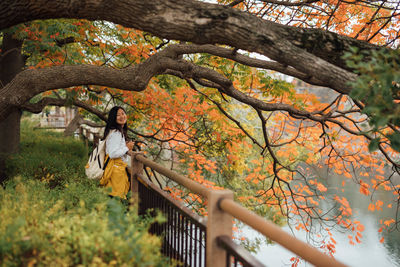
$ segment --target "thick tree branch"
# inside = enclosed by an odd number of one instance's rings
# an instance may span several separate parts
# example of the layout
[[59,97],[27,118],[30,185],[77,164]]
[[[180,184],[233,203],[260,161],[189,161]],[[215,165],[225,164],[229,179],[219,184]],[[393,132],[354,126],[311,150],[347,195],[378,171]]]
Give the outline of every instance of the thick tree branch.
[[295,2],[286,1],[272,0],[260,0],[261,2],[273,4],[285,6],[299,6],[308,5],[312,3],[318,2],[321,0],[307,0]]
[[300,72],[293,68],[274,61],[268,61],[249,57],[233,51],[231,49],[225,48],[219,46],[211,45],[173,45],[168,48],[173,49],[180,54],[203,53],[209,53],[209,54],[233,60],[238,63],[252,67],[260,68],[268,70],[273,70],[297,78],[306,82],[313,85],[322,86],[328,86],[328,85],[319,80],[319,79]]
[[355,75],[344,69],[345,65],[341,58],[351,45],[364,49],[377,48],[371,44],[317,29],[304,29],[280,25],[269,21],[263,20],[251,14],[223,6],[189,0],[158,0],[147,2],[136,0],[112,0],[106,1],[94,0],[80,1],[76,0],[68,1],[55,0],[50,2],[42,0],[33,1],[23,0],[5,0],[0,3],[0,28],[5,28],[19,23],[36,19],[61,18],[83,18],[91,20],[100,19],[111,21],[126,26],[150,32],[162,38],[188,41],[201,44],[207,43],[211,44],[220,43],[248,51],[262,54],[284,65],[292,66],[299,71],[312,77],[316,77],[329,87],[346,94],[352,89],[348,86],[348,82],[355,79]]
[[55,42],[57,46],[61,47],[68,44],[75,43],[76,41],[74,37],[67,37],[63,39],[55,39]]
[[[66,106],[68,102],[69,103],[67,99],[45,97],[36,103],[26,103],[20,106],[21,109],[34,113],[40,113],[47,106]],[[74,100],[69,104],[73,104],[73,105],[84,109],[100,118],[101,120],[106,121],[107,118],[105,113],[101,111],[89,104],[83,101],[78,100]]]
[[115,69],[104,66],[80,65],[64,65],[41,69],[30,69],[23,71],[16,76],[13,80],[0,90],[0,120],[6,116],[9,109],[14,106],[21,106],[37,94],[50,90],[82,85],[102,85],[132,91],[141,91],[145,89],[150,79],[154,76],[163,72],[168,64],[162,61],[173,61],[169,58],[163,57],[168,51],[156,54],[138,65],[123,69]]

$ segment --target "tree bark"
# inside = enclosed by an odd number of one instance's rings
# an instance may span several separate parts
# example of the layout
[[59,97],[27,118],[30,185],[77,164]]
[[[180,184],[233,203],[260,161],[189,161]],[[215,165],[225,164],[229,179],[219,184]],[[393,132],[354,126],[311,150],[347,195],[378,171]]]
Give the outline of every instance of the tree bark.
[[[5,172],[5,157],[9,154],[18,152],[20,140],[20,122],[22,111],[16,107],[11,107],[4,121],[0,121],[0,183],[4,181],[7,178]],[[10,34],[6,33],[3,36],[3,40],[1,48],[2,53],[0,55],[0,80],[1,84],[0,88],[9,83],[15,76],[19,72],[23,69],[25,62],[23,55],[21,54],[22,42],[13,38]]]
[[[10,34],[6,33],[3,37],[3,41],[1,49],[2,53],[0,59],[0,79],[2,87],[10,82],[15,77],[17,73],[21,72],[25,64],[23,55],[21,53],[22,41],[14,39]],[[5,120],[0,123],[0,151],[4,153],[13,153],[18,151],[20,132],[20,124],[21,110],[15,107],[12,107]]]
[[83,119],[82,115],[78,113],[77,112],[74,118],[73,118],[64,131],[64,136],[72,136],[74,133],[78,128],[80,124],[80,123]]
[[124,69],[115,69],[104,66],[82,65],[63,65],[40,69],[28,69],[21,72],[10,82],[0,89],[0,122],[9,114],[11,108],[16,107],[20,107],[29,101],[32,97],[48,90],[64,88],[83,85],[102,85],[130,91],[143,91],[152,77],[165,71],[169,66],[173,67],[178,64],[179,65],[177,61],[165,56],[168,51],[163,51],[154,55],[143,62],[134,66]]
[[121,25],[146,31],[163,38],[194,42],[198,44],[224,44],[251,52],[257,52],[285,65],[289,65],[311,77],[316,77],[331,88],[337,90],[347,87],[347,83],[355,78],[354,74],[348,71],[346,65],[341,57],[352,46],[356,46],[362,49],[378,49],[378,47],[368,43],[344,36],[321,30],[299,28],[281,25],[229,7],[213,4],[190,0],[155,0],[151,1],[129,0],[110,0],[106,1],[98,0],[77,0],[65,1],[57,0],[49,1],[39,0],[35,1],[23,0],[3,0],[0,4],[0,29],[20,23],[37,19],[64,18],[77,18],[93,20],[107,20]]

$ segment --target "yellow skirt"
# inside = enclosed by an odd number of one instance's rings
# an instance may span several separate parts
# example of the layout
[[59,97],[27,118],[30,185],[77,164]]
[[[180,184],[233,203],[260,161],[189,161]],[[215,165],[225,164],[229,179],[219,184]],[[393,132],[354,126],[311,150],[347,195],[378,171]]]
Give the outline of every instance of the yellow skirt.
[[113,189],[109,195],[113,196],[117,196],[126,199],[126,194],[128,193],[130,185],[126,171],[127,164],[120,158],[110,159],[104,172],[103,176],[100,181],[100,185]]

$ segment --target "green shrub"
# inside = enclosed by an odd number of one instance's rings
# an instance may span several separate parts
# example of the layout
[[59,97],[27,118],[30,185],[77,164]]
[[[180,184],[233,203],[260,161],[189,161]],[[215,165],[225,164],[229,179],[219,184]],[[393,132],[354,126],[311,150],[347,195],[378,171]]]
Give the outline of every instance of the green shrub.
[[[108,198],[104,192],[95,186],[87,188],[81,184],[74,182],[70,184],[63,190],[57,190],[49,189],[44,182],[22,178],[17,178],[8,182],[5,189],[0,188],[0,260],[2,266],[22,266],[29,265],[46,266],[50,265],[63,266],[107,266],[111,265],[124,266],[167,266],[167,261],[160,255],[160,239],[150,235],[147,230],[153,219],[137,217],[134,212],[127,212],[125,207],[117,200]],[[79,200],[75,200],[76,195],[80,196]]]
[[159,238],[148,233],[148,227],[160,218],[138,217],[135,212],[128,210],[126,205],[116,199],[110,199],[104,189],[100,188],[97,181],[90,181],[84,175],[84,165],[87,159],[85,148],[79,140],[64,138],[61,134],[32,129],[25,125],[22,130],[20,153],[9,158],[7,163],[9,174],[15,176],[6,182],[4,188],[0,186],[0,266],[165,266],[169,265],[167,260],[160,253],[161,243]]

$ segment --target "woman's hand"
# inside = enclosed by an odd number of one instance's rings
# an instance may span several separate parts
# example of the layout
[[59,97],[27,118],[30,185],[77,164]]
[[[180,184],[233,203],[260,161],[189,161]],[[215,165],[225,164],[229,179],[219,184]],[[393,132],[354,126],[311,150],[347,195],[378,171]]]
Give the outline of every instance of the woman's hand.
[[128,141],[127,140],[126,145],[130,151],[132,150],[134,146],[134,142],[132,141]]

